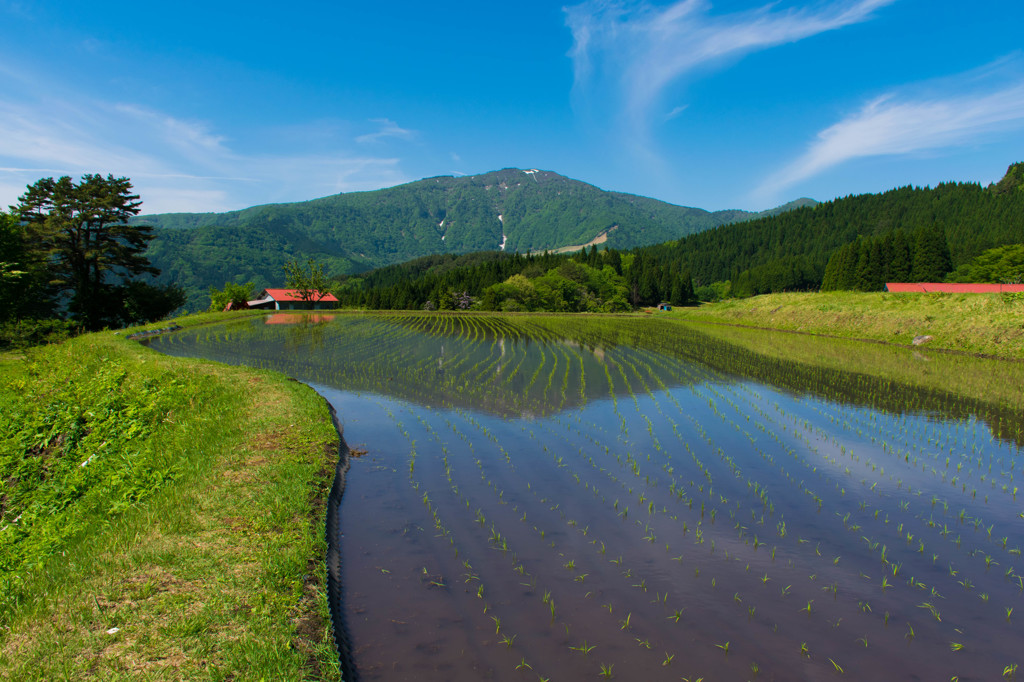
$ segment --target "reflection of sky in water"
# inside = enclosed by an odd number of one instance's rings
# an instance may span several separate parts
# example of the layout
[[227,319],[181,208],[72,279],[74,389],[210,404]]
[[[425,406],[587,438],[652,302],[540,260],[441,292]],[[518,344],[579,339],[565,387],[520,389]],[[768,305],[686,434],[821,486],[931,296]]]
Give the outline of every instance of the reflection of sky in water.
[[[954,676],[996,679],[1016,655],[1021,632],[1003,609],[1020,601],[1015,570],[1023,540],[1013,496],[1020,450],[998,438],[978,419],[942,420],[934,410],[915,414],[866,408],[860,399],[842,403],[834,386],[828,399],[737,377],[724,362],[710,366],[646,349],[606,342],[524,338],[524,329],[506,322],[498,332],[465,322],[443,334],[415,318],[396,325],[368,316],[274,330],[251,321],[160,338],[157,348],[280,369],[315,383],[339,411],[349,444],[367,448],[368,455],[353,461],[342,511],[347,618],[362,679],[594,678],[610,663],[617,679],[746,679],[756,663],[763,679],[831,679],[834,659],[851,679],[944,679]],[[942,612],[938,621],[922,602]],[[966,645],[954,654],[950,641]],[[806,642],[812,658],[799,655]]]

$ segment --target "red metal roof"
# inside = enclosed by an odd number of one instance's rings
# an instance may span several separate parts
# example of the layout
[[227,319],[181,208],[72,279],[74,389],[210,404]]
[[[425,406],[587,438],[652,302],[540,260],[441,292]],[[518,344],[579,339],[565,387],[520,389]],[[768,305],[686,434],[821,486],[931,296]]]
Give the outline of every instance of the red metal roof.
[[[304,300],[298,291],[293,289],[274,288],[264,290],[265,295],[270,297],[277,301],[295,301],[300,302]],[[338,299],[329,293],[324,294],[322,297],[318,298],[320,292],[314,291],[312,299],[315,302],[323,301],[324,302],[338,302]],[[262,295],[258,298],[265,298]]]
[[1013,292],[1024,292],[1024,284],[960,283],[886,283],[886,290],[890,292],[946,293],[990,293]]

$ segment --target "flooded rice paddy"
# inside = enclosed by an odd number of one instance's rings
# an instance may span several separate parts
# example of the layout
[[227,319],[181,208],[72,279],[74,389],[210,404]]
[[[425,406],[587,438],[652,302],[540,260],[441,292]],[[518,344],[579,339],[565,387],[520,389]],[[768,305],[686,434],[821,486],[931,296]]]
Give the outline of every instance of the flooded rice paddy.
[[[956,395],[764,356],[685,327],[654,320],[420,315],[289,317],[255,318],[167,335],[147,342],[159,351],[281,370],[314,386],[336,407],[349,446],[366,454],[352,460],[341,511],[346,618],[359,680],[829,680],[833,679],[992,680],[1016,676],[1024,616],[1024,500],[1020,494],[1021,414]],[[931,373],[943,373],[943,359],[880,348]],[[971,359],[968,374],[1013,381],[997,362]]]

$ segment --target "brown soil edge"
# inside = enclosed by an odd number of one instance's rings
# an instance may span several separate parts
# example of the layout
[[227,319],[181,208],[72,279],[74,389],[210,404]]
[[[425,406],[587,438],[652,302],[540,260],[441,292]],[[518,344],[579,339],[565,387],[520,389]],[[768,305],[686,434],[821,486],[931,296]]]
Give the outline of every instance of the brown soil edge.
[[1013,362],[1024,362],[1024,358],[1009,356],[980,353],[932,346],[925,347],[873,339],[845,336],[807,331],[783,329],[775,327],[767,327],[748,324],[734,323],[700,319],[692,317],[682,317],[672,321],[676,323],[697,324],[703,324],[791,334],[875,344],[903,348],[924,350],[946,354],[983,359],[989,359]]
[[335,646],[343,681],[354,682],[358,680],[358,672],[352,654],[351,640],[348,634],[344,614],[344,586],[342,578],[342,535],[340,519],[340,508],[347,481],[347,474],[350,464],[350,450],[343,436],[344,427],[339,421],[335,408],[324,397],[324,403],[328,407],[338,438],[338,451],[334,478],[326,502],[326,511],[324,519],[327,548],[325,560],[327,572],[327,595]]

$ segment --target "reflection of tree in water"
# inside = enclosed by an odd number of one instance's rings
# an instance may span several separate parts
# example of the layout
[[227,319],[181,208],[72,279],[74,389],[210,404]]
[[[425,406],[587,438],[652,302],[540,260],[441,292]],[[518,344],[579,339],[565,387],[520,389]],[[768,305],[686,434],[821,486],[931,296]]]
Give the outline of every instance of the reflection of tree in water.
[[315,349],[322,349],[324,344],[324,330],[333,317],[328,315],[299,312],[280,312],[271,314],[263,319],[263,325],[286,329],[284,345],[295,352],[304,352]]
[[287,337],[286,346],[298,352],[307,352],[311,350],[323,350],[325,343],[324,339],[327,322],[323,316],[304,316],[303,321],[287,326]]

